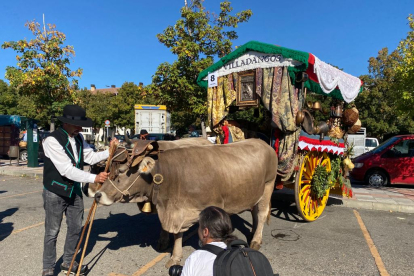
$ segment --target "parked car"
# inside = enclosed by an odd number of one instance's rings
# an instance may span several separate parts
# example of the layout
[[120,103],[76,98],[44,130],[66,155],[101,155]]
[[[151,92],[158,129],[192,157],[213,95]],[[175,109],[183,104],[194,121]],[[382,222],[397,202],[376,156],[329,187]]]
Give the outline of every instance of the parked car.
[[[45,153],[43,149],[43,140],[50,135],[51,132],[50,131],[46,131],[40,130],[39,133],[39,146],[38,157],[41,161],[42,160],[45,158]],[[27,143],[25,147],[20,147],[19,153],[21,162],[22,161],[27,161]],[[90,147],[95,151],[97,150],[93,144],[89,144]]]
[[123,135],[114,135],[114,137],[118,140],[120,141],[118,142],[123,142],[125,138],[125,136]]
[[353,180],[360,181],[364,181],[370,185],[379,187],[391,184],[414,184],[414,134],[410,135],[403,135],[395,136],[387,140],[372,150],[358,157],[353,160],[355,167],[350,173]]
[[[165,133],[149,133],[147,136],[147,140],[153,140],[157,141],[162,140],[175,140],[175,136],[173,134]],[[139,140],[140,138],[140,134],[135,134],[129,139],[134,140]]]
[[140,134],[136,134],[132,136],[129,138],[132,140],[139,140],[140,138]]
[[[44,153],[42,143],[43,139],[49,136],[51,132],[47,131],[39,130],[39,139],[38,158],[42,160],[43,160],[44,156]],[[19,144],[20,148],[19,149],[19,156],[21,161],[27,161],[28,156],[27,149],[27,142],[24,142],[22,140]]]

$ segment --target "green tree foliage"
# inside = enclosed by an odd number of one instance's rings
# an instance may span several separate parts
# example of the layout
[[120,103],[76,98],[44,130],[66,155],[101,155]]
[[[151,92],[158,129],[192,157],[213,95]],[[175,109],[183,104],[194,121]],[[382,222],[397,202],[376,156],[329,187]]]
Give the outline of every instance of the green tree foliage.
[[398,86],[399,98],[398,105],[399,109],[403,112],[408,112],[412,116],[414,116],[414,111],[412,107],[414,103],[414,15],[410,14],[411,15],[407,18],[410,29],[406,38],[400,41],[399,45],[397,49],[401,57],[401,62],[397,65],[396,70],[398,78]]
[[414,132],[414,126],[413,122],[407,113],[400,112],[397,108],[397,104],[399,100],[398,85],[398,75],[395,69],[401,64],[401,56],[398,51],[393,51],[390,55],[387,48],[383,48],[378,54],[377,58],[371,57],[369,60],[369,75],[360,76],[364,83],[364,91],[356,99],[355,103],[360,112],[360,118],[363,126],[367,126],[367,132],[372,136],[382,138],[384,134],[404,132]]
[[19,94],[23,96],[22,100],[27,100],[32,102],[22,103],[24,105],[29,105],[33,104],[35,109],[34,118],[40,121],[42,125],[46,125],[51,115],[60,115],[63,107],[66,103],[76,102],[75,92],[77,87],[78,82],[76,78],[82,76],[82,70],[80,69],[73,71],[69,68],[70,60],[75,54],[73,47],[63,45],[66,39],[65,34],[56,30],[56,26],[50,24],[42,30],[39,23],[32,21],[24,24],[32,33],[34,38],[29,41],[25,39],[14,41],[6,42],[2,44],[2,49],[11,49],[17,52],[16,58],[17,62],[17,67],[6,67],[6,79],[10,81],[10,86],[17,89]]
[[112,115],[111,111],[109,107],[111,106],[113,99],[115,95],[109,92],[103,93],[100,92],[96,93],[92,93],[88,89],[83,89],[77,92],[79,100],[79,105],[83,107],[86,111],[87,117],[91,118],[94,123],[94,127],[104,127],[104,123],[106,119],[112,120]]
[[17,113],[17,109],[18,101],[19,97],[15,90],[2,80],[0,80],[0,114],[12,115],[19,114]]
[[197,85],[196,80],[199,73],[204,69],[213,64],[213,60],[215,56],[221,57],[231,52],[232,48],[232,41],[238,38],[235,28],[241,23],[248,21],[252,14],[251,10],[246,10],[230,16],[233,9],[228,1],[220,2],[220,14],[215,14],[206,10],[202,0],[195,0],[181,9],[181,18],[172,26],[167,27],[163,32],[157,35],[158,40],[167,47],[177,56],[177,60],[171,64],[167,62],[160,64],[152,80],[152,86],[150,90],[159,103],[167,105],[172,112],[173,125],[177,129],[184,129],[190,124],[195,123],[200,116],[206,114],[206,91]]
[[149,97],[147,97],[147,89],[141,85],[137,85],[132,82],[125,82],[119,90],[118,95],[112,98],[110,107],[111,113],[111,122],[113,121],[116,125],[132,129],[136,128],[135,127],[135,115],[134,104],[150,104],[152,103]]

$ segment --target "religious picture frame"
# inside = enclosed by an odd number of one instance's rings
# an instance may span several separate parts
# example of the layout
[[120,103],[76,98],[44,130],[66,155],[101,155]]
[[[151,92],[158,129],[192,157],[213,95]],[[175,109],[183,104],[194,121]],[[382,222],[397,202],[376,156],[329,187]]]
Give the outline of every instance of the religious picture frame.
[[238,73],[237,94],[236,101],[236,105],[239,106],[257,106],[258,104],[258,100],[257,96],[255,92],[255,72],[253,71],[246,71],[248,72],[244,72]]

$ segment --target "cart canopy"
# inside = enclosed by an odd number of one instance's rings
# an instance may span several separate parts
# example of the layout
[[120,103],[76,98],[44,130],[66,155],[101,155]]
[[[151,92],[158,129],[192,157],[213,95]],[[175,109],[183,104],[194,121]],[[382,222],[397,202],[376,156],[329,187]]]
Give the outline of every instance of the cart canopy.
[[295,80],[295,73],[304,72],[308,73],[308,79],[304,85],[310,91],[349,102],[353,101],[362,90],[362,83],[360,79],[344,72],[320,60],[314,55],[310,53],[294,50],[270,44],[254,41],[250,41],[224,57],[214,64],[201,72],[198,77],[197,81],[200,86],[207,88],[208,84],[208,75],[212,73],[216,73],[218,77],[224,76],[233,73],[251,70],[259,68],[288,67],[290,77]]

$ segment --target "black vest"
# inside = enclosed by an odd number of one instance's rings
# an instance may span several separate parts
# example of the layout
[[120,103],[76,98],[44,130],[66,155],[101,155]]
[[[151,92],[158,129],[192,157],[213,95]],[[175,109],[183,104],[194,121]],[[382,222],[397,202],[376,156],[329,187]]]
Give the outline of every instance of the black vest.
[[[54,193],[62,196],[71,198],[75,197],[75,193],[82,197],[81,187],[80,189],[80,183],[71,180],[61,175],[49,157],[44,156],[44,171],[43,180],[44,188]],[[50,135],[56,139],[63,148],[65,152],[71,160],[73,165],[83,171],[84,162],[83,161],[83,144],[80,135],[75,136],[76,146],[78,154],[78,162],[76,162],[73,153],[72,147],[69,141],[69,136],[66,131],[61,128],[59,128]]]

